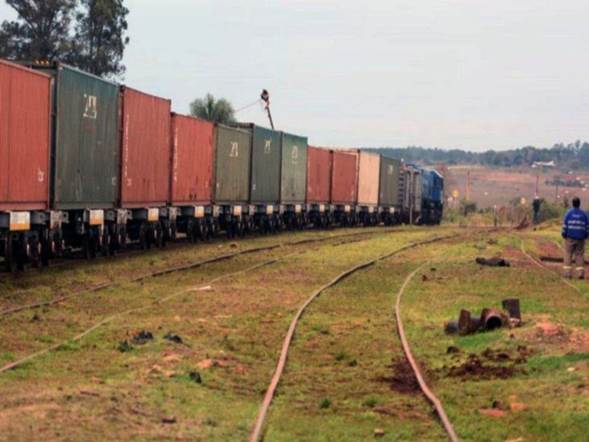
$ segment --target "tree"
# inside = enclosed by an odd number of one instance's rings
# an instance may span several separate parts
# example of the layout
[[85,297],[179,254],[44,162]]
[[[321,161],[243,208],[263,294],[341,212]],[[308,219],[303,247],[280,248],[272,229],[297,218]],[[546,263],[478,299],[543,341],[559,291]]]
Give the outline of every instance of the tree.
[[0,56],[11,59],[42,60],[49,60],[63,55],[71,51],[71,42],[70,27],[77,2],[76,0],[7,0],[7,4],[13,8],[18,14],[16,21],[4,21],[0,28]]
[[194,100],[190,105],[190,111],[191,115],[217,123],[227,124],[236,122],[235,116],[235,112],[231,103],[227,100],[222,98],[217,100],[212,94],[208,93],[204,98]]
[[73,48],[69,60],[75,66],[99,76],[121,76],[125,71],[125,67],[122,63],[125,47],[130,41],[129,37],[125,35],[128,28],[127,17],[129,11],[124,5],[122,0],[82,0],[82,10],[77,13],[77,23]]
[[47,61],[58,60],[103,77],[120,76],[125,70],[122,60],[125,48],[130,39],[125,35],[128,28],[126,18],[129,12],[124,5],[124,0],[5,0],[18,14],[16,21],[4,21],[0,27],[0,57],[11,59],[32,61],[41,60]]

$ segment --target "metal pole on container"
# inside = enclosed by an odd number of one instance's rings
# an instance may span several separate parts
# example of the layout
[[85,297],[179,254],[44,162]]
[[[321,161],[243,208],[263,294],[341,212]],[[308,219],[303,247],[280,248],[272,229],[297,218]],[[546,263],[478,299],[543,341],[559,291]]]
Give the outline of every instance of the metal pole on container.
[[274,125],[270,109],[270,97],[269,92],[265,89],[264,89],[261,94],[261,98],[264,102],[265,103],[265,107],[270,123],[272,129],[275,130]]

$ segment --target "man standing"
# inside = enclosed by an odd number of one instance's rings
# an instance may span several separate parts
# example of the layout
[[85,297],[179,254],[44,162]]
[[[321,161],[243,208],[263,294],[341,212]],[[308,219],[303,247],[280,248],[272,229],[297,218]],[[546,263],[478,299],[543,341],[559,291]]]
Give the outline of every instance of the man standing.
[[572,266],[574,261],[576,266],[575,270],[576,276],[580,279],[584,279],[585,267],[584,257],[585,249],[585,240],[588,236],[589,224],[589,220],[585,212],[580,209],[580,198],[574,197],[572,201],[573,207],[567,211],[563,221],[562,232],[562,236],[565,240],[564,265],[564,276],[568,278],[572,278]]
[[538,225],[540,222],[540,213],[541,201],[537,194],[533,201],[533,221],[534,225]]

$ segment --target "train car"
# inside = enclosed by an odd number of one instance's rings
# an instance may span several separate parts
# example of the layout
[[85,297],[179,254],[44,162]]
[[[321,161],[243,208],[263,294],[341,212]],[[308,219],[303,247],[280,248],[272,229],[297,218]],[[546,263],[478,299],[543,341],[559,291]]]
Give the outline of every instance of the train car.
[[329,149],[308,146],[307,169],[307,195],[306,199],[309,221],[316,227],[326,227],[332,224],[333,222],[329,204],[331,200],[331,179],[333,156],[333,152]]
[[255,227],[264,233],[276,231],[281,226],[280,214],[281,166],[282,157],[281,140],[282,136],[280,132],[252,124],[243,124],[239,126],[249,130],[251,134],[251,158],[250,203]]
[[51,76],[0,60],[0,125],[2,134],[0,138],[0,253],[8,270],[22,269],[28,260],[38,265],[40,261],[46,263],[52,250],[60,238],[60,228],[50,210],[50,145],[51,105]]
[[139,242],[143,249],[154,245],[162,246],[167,240],[174,238],[177,213],[175,208],[169,206],[172,147],[170,142],[171,120],[171,101],[124,86],[121,89],[121,137],[122,151],[120,204],[122,209],[127,210],[129,215],[127,233],[130,239]]
[[406,164],[404,172],[404,193],[403,216],[403,221],[410,224],[419,224],[422,206],[422,169],[412,164]]
[[216,129],[214,178],[213,201],[215,205],[215,212],[214,217],[219,219],[220,227],[225,230],[230,237],[243,235],[253,228],[253,212],[249,206],[250,194],[250,182],[252,139],[251,132],[245,129],[217,124]]
[[87,257],[94,257],[98,251],[107,254],[115,249],[126,224],[126,212],[118,209],[120,158],[119,85],[61,63],[36,63],[28,66],[52,76],[54,84],[52,106],[53,115],[51,181],[51,206],[56,229],[60,238],[56,243],[57,250],[61,245],[61,236],[67,247],[81,247]]
[[333,154],[332,177],[331,182],[332,192],[331,203],[335,221],[339,224],[346,226],[355,225],[357,220],[355,206],[357,201],[358,177],[358,152],[351,150],[333,150]]
[[302,228],[307,222],[307,215],[305,212],[305,206],[307,187],[307,157],[308,141],[306,137],[291,134],[282,132],[281,143],[281,173],[280,196],[280,211],[284,224],[290,228]]
[[359,222],[365,226],[376,225],[379,221],[378,212],[379,214],[379,196],[381,156],[379,154],[358,150],[358,169],[357,192],[357,201],[356,210]]
[[405,172],[403,168],[403,164],[400,160],[381,156],[380,173],[379,199],[380,219],[386,225],[399,224],[402,220],[402,216],[404,201],[404,184],[405,182],[404,177]]
[[179,232],[185,233],[189,241],[204,240],[214,235],[217,229],[217,223],[214,216],[213,197],[213,174],[215,143],[215,128],[214,123],[196,118],[173,113],[171,117],[172,172],[170,188],[170,205],[178,210],[176,225]]
[[431,225],[440,224],[443,214],[443,202],[444,180],[442,176],[436,170],[426,169],[422,169],[422,199],[421,222],[423,224]]

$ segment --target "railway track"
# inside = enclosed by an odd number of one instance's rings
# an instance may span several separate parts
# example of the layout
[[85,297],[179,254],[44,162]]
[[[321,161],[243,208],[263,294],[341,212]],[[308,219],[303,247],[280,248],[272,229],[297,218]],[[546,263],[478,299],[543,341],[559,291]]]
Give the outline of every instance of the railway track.
[[401,314],[401,303],[402,297],[408,285],[419,271],[423,269],[426,264],[425,262],[408,275],[402,285],[397,294],[394,311],[395,313],[398,336],[401,342],[405,356],[412,370],[422,392],[429,402],[433,405],[440,420],[449,438],[453,442],[458,442],[458,437],[445,411],[441,401],[439,399],[427,384],[421,371],[414,357],[408,340],[406,336]]
[[[0,373],[11,370],[58,349],[71,342],[77,342],[97,329],[121,317],[142,311],[155,305],[163,303],[188,293],[201,290],[219,281],[280,262],[300,252],[296,251],[280,257],[270,259],[241,270],[226,273],[197,286],[177,291],[164,297],[153,300],[143,305],[135,307],[107,316],[71,338],[59,342],[46,348],[23,357],[17,360],[0,367]],[[323,242],[334,239],[338,239],[370,233],[371,232],[352,232],[354,233],[318,238],[310,238],[291,242],[253,248],[226,254],[193,263],[160,270],[133,279],[133,282],[138,282],[148,278],[160,276],[178,271],[181,271],[234,258],[235,257],[258,252],[272,250],[286,246],[296,246]],[[81,294],[75,294],[62,299],[24,306],[6,311],[5,316],[18,311],[35,308],[52,303],[57,303]],[[386,234],[392,231],[373,232]]]
[[[343,240],[340,244],[348,244],[351,242],[362,241],[362,238],[358,239],[357,237],[362,236],[370,237],[375,235],[392,233],[398,231],[395,229],[386,229],[386,230],[366,232],[364,231],[347,233],[339,235],[325,236],[317,238],[309,238],[300,240],[277,243],[266,246],[254,247],[247,249],[219,255],[209,258],[196,260],[188,263],[149,272],[123,281],[107,282],[102,283],[70,293],[59,296],[49,300],[31,303],[24,305],[7,308],[0,311],[0,318],[24,311],[55,305],[76,297],[85,295],[112,288],[120,285],[124,283],[139,283],[148,279],[182,271],[190,270],[218,262],[235,258],[244,255],[273,250],[283,247],[292,247],[334,240]],[[130,255],[123,255],[127,257]]]
[[[308,308],[322,293],[336,285],[351,275],[359,271],[372,266],[377,263],[402,253],[408,250],[433,243],[456,238],[458,235],[449,235],[416,242],[398,248],[393,251],[357,265],[341,273],[329,282],[313,292],[301,306],[292,320],[282,345],[280,355],[274,372],[257,415],[249,437],[249,442],[257,442],[262,440],[267,417],[271,404],[274,398],[283,373],[286,366],[287,360],[296,329],[303,315]],[[428,399],[433,402],[452,441],[458,440],[439,401],[427,387],[420,373],[416,372],[416,379],[421,379],[420,386],[424,385],[427,388],[422,390]],[[400,289],[397,300],[397,312],[400,304],[400,299],[404,290],[415,275],[421,268],[420,266],[408,276]],[[404,337],[404,331],[401,323],[400,335],[402,334],[405,345],[410,350],[409,344]],[[398,322],[401,314],[397,313],[397,318]],[[410,353],[406,356],[409,358]]]
[[[563,277],[557,272],[556,272],[551,268],[547,266],[539,260],[535,258],[526,250],[525,245],[524,239],[520,237],[521,245],[521,251],[524,256],[531,262],[538,267],[544,270],[547,270],[554,273],[557,278],[561,280],[561,282],[578,292],[578,293],[583,294],[582,290],[567,279]],[[559,247],[561,246],[557,244]]]

